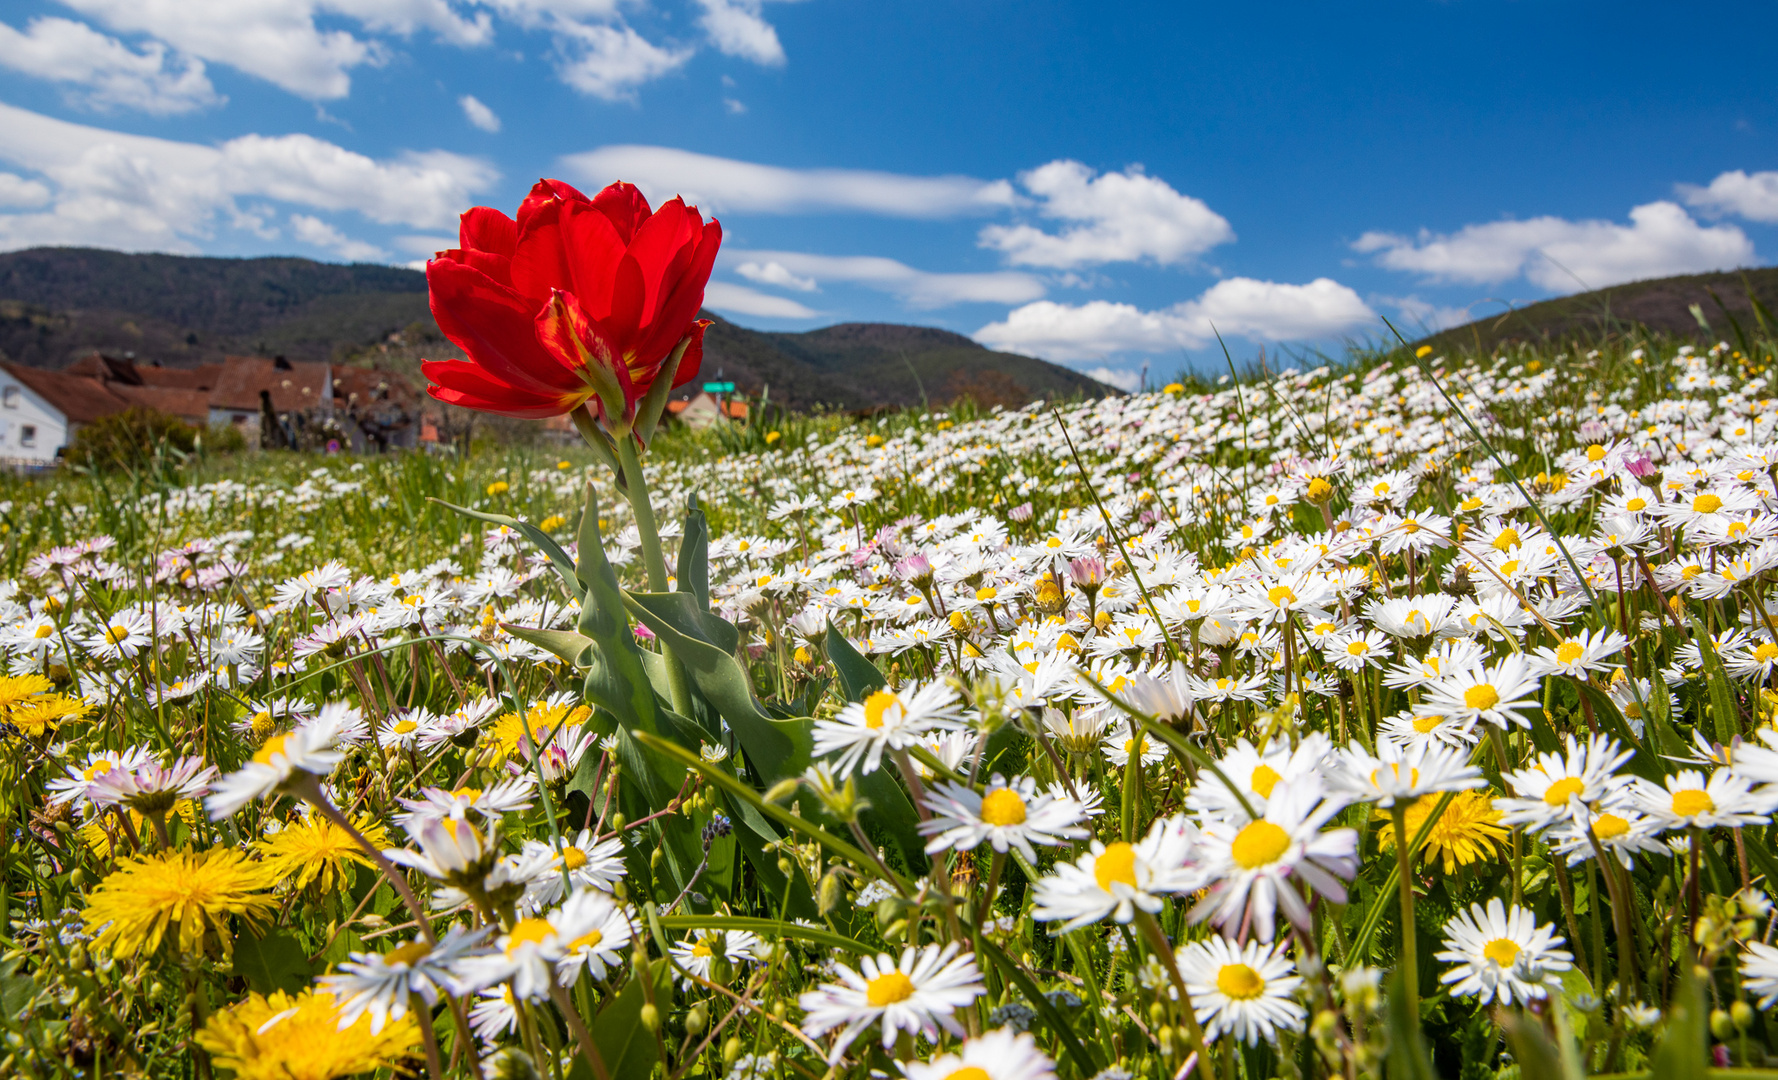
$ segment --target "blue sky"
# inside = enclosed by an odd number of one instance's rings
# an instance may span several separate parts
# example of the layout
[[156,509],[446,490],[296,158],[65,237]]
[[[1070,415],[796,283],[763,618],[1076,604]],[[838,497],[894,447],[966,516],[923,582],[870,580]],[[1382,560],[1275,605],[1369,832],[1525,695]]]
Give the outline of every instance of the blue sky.
[[558,175],[590,188],[621,176],[659,197],[682,191],[722,219],[727,234],[709,305],[746,326],[794,330],[859,319],[935,324],[1127,382],[1145,361],[1159,374],[1221,358],[1209,327],[1221,330],[1238,353],[1382,333],[1380,316],[1437,326],[1579,288],[1672,273],[1767,263],[1778,248],[1778,103],[1770,76],[1723,40],[1768,40],[1778,27],[1771,5],[1723,5],[1699,26],[1681,6],[1551,2],[1216,5],[801,0],[11,0],[0,14],[0,249],[53,243],[230,255],[277,253],[409,264],[448,242],[458,211],[477,202],[512,210],[535,177]]

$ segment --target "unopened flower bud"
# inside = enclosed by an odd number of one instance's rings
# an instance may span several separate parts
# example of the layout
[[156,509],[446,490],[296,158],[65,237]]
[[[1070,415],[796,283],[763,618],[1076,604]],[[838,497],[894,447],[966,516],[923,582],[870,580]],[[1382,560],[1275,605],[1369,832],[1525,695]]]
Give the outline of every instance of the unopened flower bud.
[[742,1048],[741,1040],[736,1036],[731,1036],[724,1042],[721,1052],[721,1058],[725,1068],[731,1068],[739,1058]]
[[646,1003],[641,1007],[639,1019],[643,1027],[651,1033],[658,1032],[660,1025],[660,1016],[658,1008],[654,1004]]
[[692,1036],[701,1035],[708,1023],[708,1014],[704,1004],[700,1003],[689,1010],[685,1019],[684,1026],[687,1034]]
[[817,889],[817,905],[819,914],[825,917],[838,907],[843,893],[842,884],[837,873],[831,871],[821,879]]
[[1737,1000],[1731,1006],[1729,1011],[1731,1020],[1738,1031],[1746,1031],[1752,1024],[1755,1017],[1754,1009],[1745,1001]]
[[1710,1029],[1713,1035],[1719,1040],[1725,1041],[1734,1036],[1735,1030],[1730,1014],[1726,1010],[1716,1009],[1710,1013]]

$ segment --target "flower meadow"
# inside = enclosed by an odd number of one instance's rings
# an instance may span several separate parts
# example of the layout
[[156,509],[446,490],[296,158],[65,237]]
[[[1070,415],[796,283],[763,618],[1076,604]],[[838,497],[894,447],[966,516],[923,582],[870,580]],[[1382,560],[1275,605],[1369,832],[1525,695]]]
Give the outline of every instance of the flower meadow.
[[[1463,358],[1400,349],[1326,366],[1073,404],[786,419],[770,431],[659,432],[664,389],[697,364],[696,304],[673,299],[721,238],[692,210],[541,185],[516,220],[472,212],[433,305],[470,358],[434,379],[488,411],[572,411],[586,450],[364,460],[264,455],[245,464],[6,483],[0,589],[0,820],[7,838],[0,865],[0,1075],[908,1078],[912,1080],[1657,1075],[1760,1069],[1778,1048],[1772,815],[1777,809],[1778,407],[1754,350],[1643,345]],[[583,271],[574,291],[548,283],[538,245]]]

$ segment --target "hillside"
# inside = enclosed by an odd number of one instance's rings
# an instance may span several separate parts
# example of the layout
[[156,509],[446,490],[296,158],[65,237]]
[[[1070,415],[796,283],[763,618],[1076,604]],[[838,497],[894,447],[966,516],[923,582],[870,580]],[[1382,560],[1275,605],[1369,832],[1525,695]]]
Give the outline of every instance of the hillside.
[[1749,290],[1769,312],[1778,310],[1778,267],[1660,278],[1633,282],[1527,305],[1427,336],[1423,341],[1441,351],[1454,348],[1488,351],[1508,342],[1545,344],[1559,341],[1594,338],[1607,333],[1620,334],[1640,329],[1683,338],[1703,337],[1703,332],[1689,307],[1697,304],[1712,327],[1712,339],[1734,339],[1729,315],[1751,334],[1758,319],[1749,298]]
[[[363,353],[400,330],[412,345],[446,348],[430,316],[422,273],[387,266],[329,264],[298,258],[226,259],[65,248],[39,248],[0,254],[0,352],[15,362],[56,369],[94,350],[181,366],[218,362],[224,354],[282,355],[299,360],[345,359]],[[930,328],[881,324],[846,324],[797,334],[750,331],[706,312],[717,321],[706,338],[705,378],[721,377],[756,395],[769,388],[771,401],[799,410],[821,405],[846,409],[945,402],[966,394],[986,404],[1019,404],[1041,396],[1104,396],[1110,388],[1068,369],[1034,358],[988,350],[962,335]]]

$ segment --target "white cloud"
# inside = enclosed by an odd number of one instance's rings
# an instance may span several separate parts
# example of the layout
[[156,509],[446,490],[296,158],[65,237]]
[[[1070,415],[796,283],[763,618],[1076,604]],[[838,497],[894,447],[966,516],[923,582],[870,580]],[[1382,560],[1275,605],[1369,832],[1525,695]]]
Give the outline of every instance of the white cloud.
[[1551,292],[1573,292],[1634,280],[1750,265],[1755,259],[1752,241],[1735,225],[1702,226],[1674,202],[1660,201],[1633,208],[1628,226],[1601,220],[1571,221],[1553,216],[1470,225],[1452,234],[1435,234],[1424,230],[1415,238],[1369,231],[1351,246],[1360,253],[1374,253],[1379,266],[1418,273],[1432,280],[1481,284],[1499,282],[1522,276]]
[[735,272],[755,283],[793,289],[801,291],[816,291],[819,285],[814,279],[795,275],[782,264],[776,261],[768,261],[763,263],[748,261],[735,267]]
[[706,285],[704,306],[710,309],[744,315],[800,319],[817,317],[817,312],[792,299],[759,292],[741,285],[712,280]]
[[358,262],[385,259],[388,253],[376,245],[352,239],[322,220],[310,215],[292,214],[289,220],[293,236],[299,241],[337,254],[350,261]]
[[800,213],[846,211],[914,218],[939,218],[992,211],[1013,205],[1018,198],[1007,181],[986,181],[960,176],[921,177],[874,171],[839,169],[793,169],[734,160],[666,147],[634,145],[610,145],[562,159],[564,174],[597,187],[621,178],[636,184],[656,202],[679,195],[706,209],[727,212]]
[[472,95],[463,95],[458,101],[468,122],[484,132],[497,133],[501,130],[501,120],[491,108]]
[[41,206],[49,202],[51,194],[49,188],[44,184],[7,172],[0,172],[0,206],[17,207],[34,207]]
[[[457,236],[402,235],[394,237],[392,241],[399,250],[409,253],[429,257],[440,251],[456,248],[459,241]],[[426,259],[421,259],[422,269]]]
[[375,160],[307,135],[248,135],[211,146],[117,133],[58,120],[0,103],[0,160],[39,176],[50,193],[46,210],[27,214],[0,214],[0,249],[43,244],[86,244],[132,250],[194,251],[195,241],[211,237],[218,221],[263,234],[270,211],[238,206],[236,198],[270,199],[322,211],[352,210],[377,223],[450,229],[474,194],[491,186],[499,173],[483,160],[435,151]]
[[1142,376],[1139,372],[1102,366],[1098,366],[1090,369],[1083,370],[1082,373],[1098,381],[1128,392],[1135,392],[1141,387]]
[[583,93],[607,100],[630,100],[637,87],[680,68],[693,54],[692,48],[663,48],[649,42],[628,26],[594,25],[564,22],[557,26],[558,74],[567,85]]
[[781,251],[738,251],[722,253],[724,262],[737,260],[762,266],[776,264],[788,275],[820,282],[841,282],[855,284],[889,293],[918,308],[932,308],[967,302],[1020,303],[1041,297],[1046,290],[1044,283],[1033,275],[1010,271],[982,273],[940,273],[921,271],[892,259],[875,256],[833,256]]
[[1146,175],[1137,167],[1096,177],[1091,169],[1076,161],[1058,160],[1019,175],[1020,184],[1040,201],[1038,212],[1044,217],[1075,224],[1056,235],[1027,224],[984,227],[979,236],[982,246],[1002,251],[1011,264],[1064,269],[1114,262],[1147,260],[1164,265],[1187,261],[1235,238],[1231,225],[1202,201],[1180,193],[1160,179]]
[[742,102],[737,99],[730,97],[722,98],[725,109],[732,115],[744,115],[747,111],[747,106]]
[[774,28],[762,18],[760,0],[697,0],[704,11],[698,22],[718,50],[727,55],[743,58],[764,66],[783,66],[786,61],[785,53]]
[[1730,214],[1761,223],[1778,223],[1778,172],[1766,171],[1749,174],[1741,169],[1720,174],[1706,188],[1688,184],[1678,185],[1678,190],[1688,204],[1708,214]]
[[1407,333],[1433,333],[1473,321],[1472,306],[1440,306],[1414,295],[1400,297],[1388,296],[1372,296],[1372,303],[1395,307],[1398,313],[1397,328]]
[[1015,309],[1004,320],[982,327],[973,337],[989,347],[1063,361],[1089,360],[1126,352],[1157,353],[1202,346],[1214,341],[1217,333],[1263,341],[1321,339],[1351,332],[1375,318],[1375,314],[1352,289],[1324,277],[1301,286],[1238,277],[1221,281],[1195,299],[1152,312],[1128,304],[1097,300],[1078,305],[1041,301]]
[[80,22],[57,18],[36,18],[22,32],[0,23],[0,65],[38,78],[79,88],[69,93],[74,102],[99,109],[121,106],[159,115],[179,114],[223,103],[205,74],[203,62],[188,57],[176,64],[163,44],[149,41],[140,53]]

